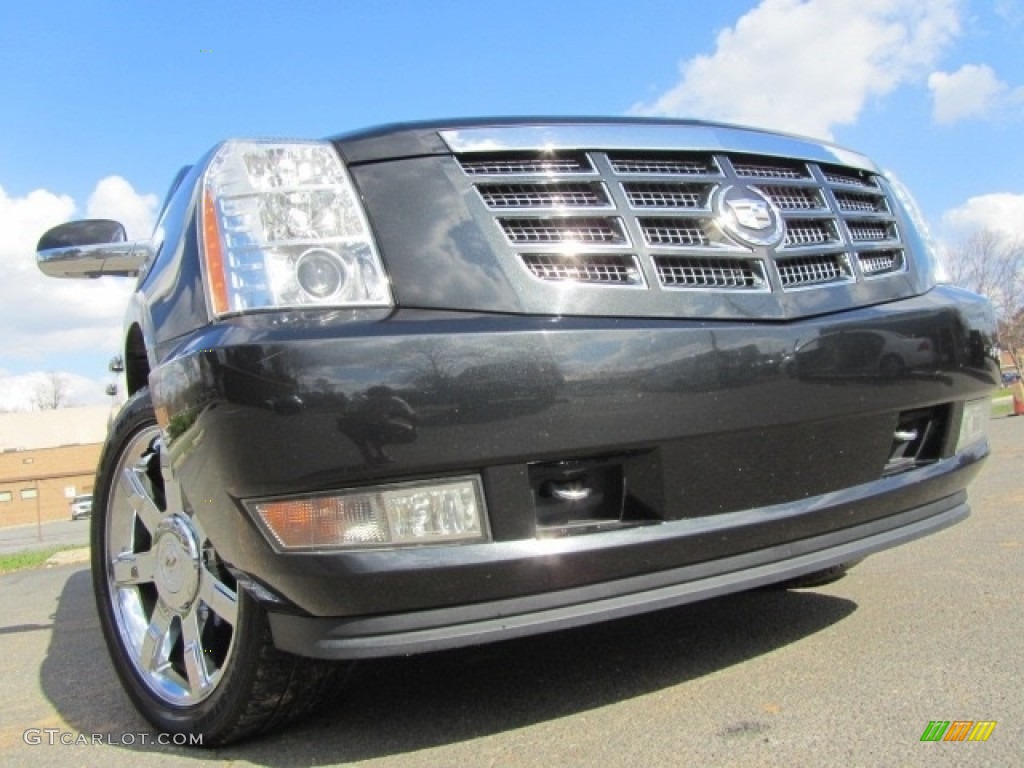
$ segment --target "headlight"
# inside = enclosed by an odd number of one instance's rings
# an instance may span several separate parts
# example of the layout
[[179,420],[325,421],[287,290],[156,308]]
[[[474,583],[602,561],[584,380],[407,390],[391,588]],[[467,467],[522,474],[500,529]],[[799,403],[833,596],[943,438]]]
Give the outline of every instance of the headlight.
[[890,189],[914,227],[924,253],[919,255],[930,260],[928,267],[936,283],[952,283],[951,277],[939,253],[938,247],[931,234],[930,229],[913,196],[904,184],[890,171],[885,171],[884,176],[888,183]]
[[201,223],[203,260],[212,312],[217,315],[272,308],[392,306],[390,289],[365,216],[348,173],[330,143],[322,142],[231,141],[218,147],[204,175]]

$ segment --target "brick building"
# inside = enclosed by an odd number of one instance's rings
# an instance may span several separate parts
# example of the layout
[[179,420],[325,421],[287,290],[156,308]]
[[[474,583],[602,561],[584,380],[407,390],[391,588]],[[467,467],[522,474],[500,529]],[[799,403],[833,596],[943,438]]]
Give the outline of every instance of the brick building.
[[0,526],[18,525],[43,521],[68,519],[70,502],[73,496],[92,492],[96,467],[98,463],[110,416],[109,408],[102,406],[21,413],[0,413]]

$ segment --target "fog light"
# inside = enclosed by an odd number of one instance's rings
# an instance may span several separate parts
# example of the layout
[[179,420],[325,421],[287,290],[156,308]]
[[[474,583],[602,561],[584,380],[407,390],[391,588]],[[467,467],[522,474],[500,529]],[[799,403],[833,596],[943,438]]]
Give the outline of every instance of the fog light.
[[991,411],[991,401],[987,398],[965,402],[964,406],[959,435],[956,447],[957,452],[973,443],[986,437],[988,423]]
[[452,543],[486,539],[485,509],[479,478],[465,477],[426,482],[392,484],[331,493],[271,500],[258,500],[245,503],[263,527],[273,546],[280,551],[339,549]]

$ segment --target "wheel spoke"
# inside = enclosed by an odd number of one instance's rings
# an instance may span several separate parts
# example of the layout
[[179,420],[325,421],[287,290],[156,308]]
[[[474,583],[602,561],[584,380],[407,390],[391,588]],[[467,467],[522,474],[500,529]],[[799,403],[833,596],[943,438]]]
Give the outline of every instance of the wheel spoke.
[[142,473],[134,467],[127,467],[122,471],[121,480],[122,490],[125,494],[133,511],[142,521],[145,527],[151,534],[155,532],[163,516],[163,512],[157,507],[142,481]]
[[163,480],[166,512],[170,513],[181,512],[183,507],[180,485],[175,480],[170,456],[161,437],[156,442],[159,457],[160,469]]
[[142,668],[150,672],[159,672],[169,664],[169,647],[168,636],[171,628],[172,616],[158,601],[144,636],[140,651],[140,663]]
[[237,624],[237,594],[223,583],[212,573],[204,567],[202,571],[199,596],[210,608],[214,613],[233,627]]
[[154,577],[155,559],[152,552],[132,553],[128,552],[118,555],[113,562],[113,578],[116,586],[123,587],[152,582]]
[[184,656],[189,690],[192,696],[199,698],[210,685],[211,681],[204,648],[202,644],[196,611],[192,611],[182,619],[182,627]]

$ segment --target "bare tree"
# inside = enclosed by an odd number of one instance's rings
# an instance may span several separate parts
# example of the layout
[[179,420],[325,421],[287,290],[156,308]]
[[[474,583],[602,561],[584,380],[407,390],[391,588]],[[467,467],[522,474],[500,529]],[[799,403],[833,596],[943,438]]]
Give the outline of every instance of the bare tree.
[[1024,309],[1009,317],[999,321],[999,334],[1000,344],[1011,356],[1014,366],[1018,372],[1024,371],[1022,367],[1022,353],[1024,353]]
[[66,407],[70,404],[69,389],[69,383],[67,377],[60,373],[52,372],[47,373],[43,381],[36,385],[33,400],[34,406],[39,410],[51,410]]
[[999,327],[1000,345],[1008,351],[1017,369],[1021,371],[1021,354],[1024,350],[1024,238],[1007,236],[991,229],[983,228],[976,230],[949,249],[948,267],[953,283],[986,296],[993,304]]

